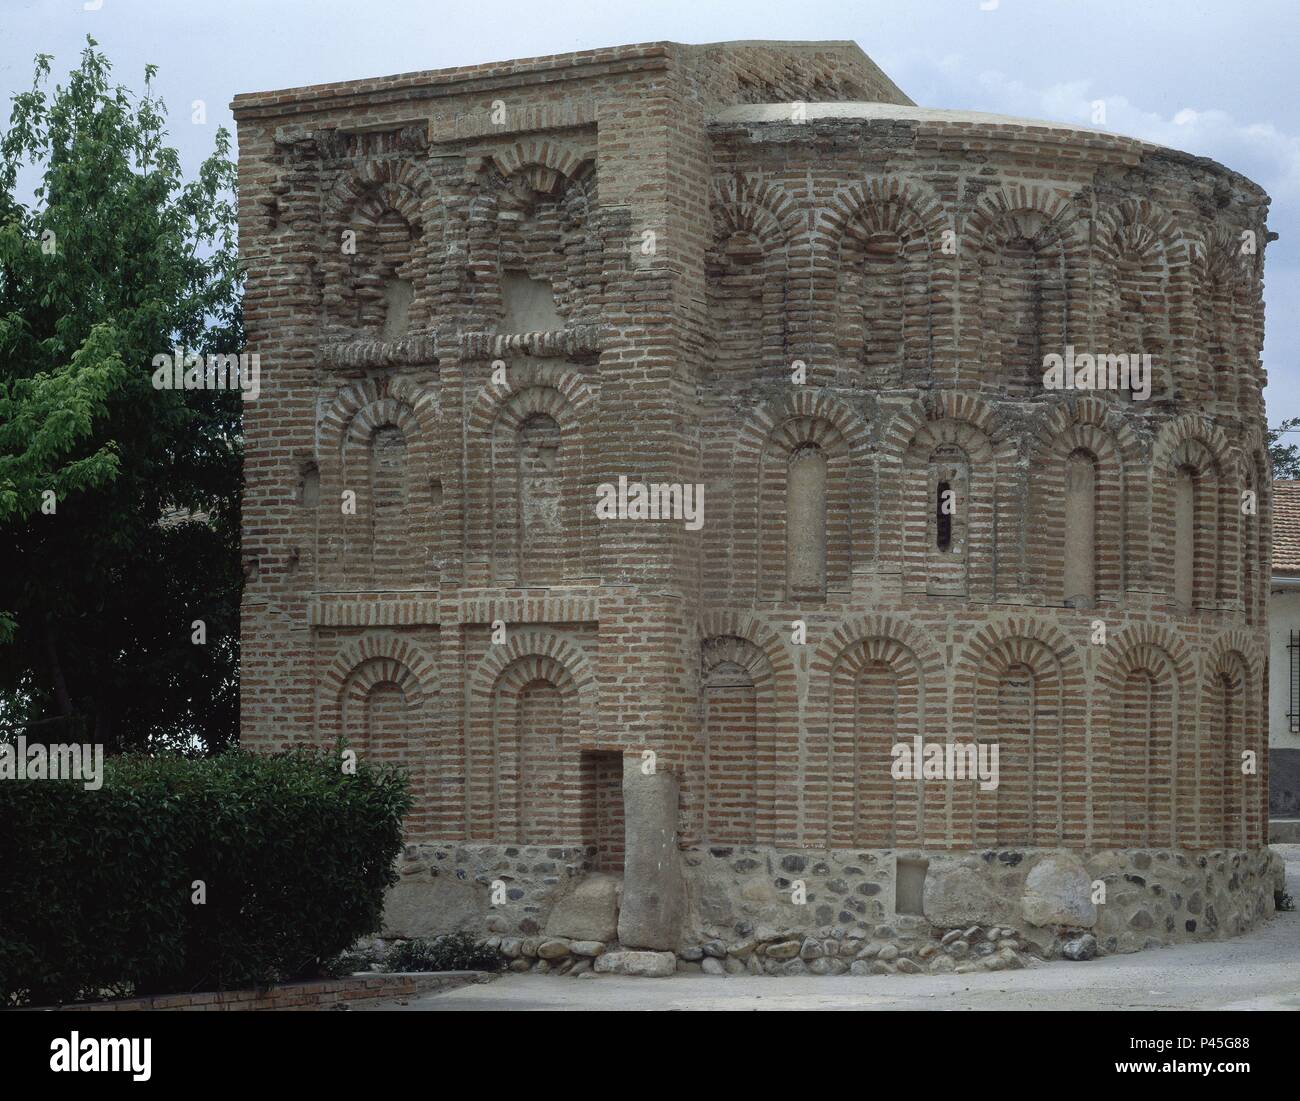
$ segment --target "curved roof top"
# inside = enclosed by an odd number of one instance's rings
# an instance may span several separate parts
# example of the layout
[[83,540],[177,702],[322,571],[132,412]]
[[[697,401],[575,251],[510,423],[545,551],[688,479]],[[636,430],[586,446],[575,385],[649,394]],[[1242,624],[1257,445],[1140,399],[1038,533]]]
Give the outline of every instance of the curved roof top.
[[[1134,141],[1140,140],[1086,126],[984,112],[916,107],[877,102],[847,102],[812,102],[804,104],[804,116],[807,120],[828,119],[916,121],[946,124],[960,123],[1029,127],[1066,133],[1081,132]],[[710,115],[711,122],[732,123],[791,122],[792,103],[767,103],[735,105],[719,108]]]

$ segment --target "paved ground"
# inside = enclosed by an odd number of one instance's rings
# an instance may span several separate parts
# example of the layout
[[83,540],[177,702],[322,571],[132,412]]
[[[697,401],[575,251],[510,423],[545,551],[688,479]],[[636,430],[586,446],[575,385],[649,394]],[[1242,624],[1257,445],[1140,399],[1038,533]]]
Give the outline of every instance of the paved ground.
[[[356,1011],[380,1010],[435,1011],[515,1010],[968,1010],[993,1009],[1088,1010],[1115,1009],[1300,1009],[1300,912],[1281,913],[1259,930],[1232,940],[1167,948],[1079,963],[1037,964],[1023,971],[934,976],[802,977],[798,978],[678,976],[663,980],[603,976],[592,979],[507,975],[492,982],[400,1002],[382,1001],[356,1006]],[[1288,861],[1288,890],[1300,899],[1300,845],[1279,845],[1274,848]]]

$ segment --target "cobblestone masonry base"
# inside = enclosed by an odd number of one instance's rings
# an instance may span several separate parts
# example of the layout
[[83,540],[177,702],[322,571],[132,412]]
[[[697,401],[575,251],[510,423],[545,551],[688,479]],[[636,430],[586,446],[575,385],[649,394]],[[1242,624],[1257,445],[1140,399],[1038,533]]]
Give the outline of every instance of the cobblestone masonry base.
[[[1281,887],[1282,863],[1270,850],[1191,852],[1172,850],[1105,850],[1083,857],[1067,850],[1009,849],[970,853],[916,850],[816,850],[745,846],[706,846],[683,850],[686,914],[676,935],[676,952],[682,965],[702,962],[704,945],[722,946],[720,959],[741,958],[770,945],[812,941],[823,946],[805,964],[821,958],[844,958],[849,965],[866,949],[874,962],[884,944],[894,946],[902,958],[920,953],[932,940],[946,947],[962,939],[948,937],[955,930],[977,929],[984,945],[1014,940],[1016,952],[1046,959],[1059,958],[1065,945],[1089,933],[1096,939],[1095,954],[1130,952],[1161,945],[1222,938],[1243,933],[1274,912],[1274,891]],[[418,843],[407,847],[386,936],[400,938],[463,930],[493,938],[519,958],[537,961],[543,944],[568,945],[577,939],[547,933],[552,910],[590,876],[594,848]],[[1073,873],[1081,876],[1081,909],[1072,913],[1042,912],[1034,879],[1058,880]],[[761,973],[797,973],[785,960]],[[558,955],[545,970],[562,966]],[[600,941],[601,953],[617,945]],[[827,963],[825,973],[841,973]]]

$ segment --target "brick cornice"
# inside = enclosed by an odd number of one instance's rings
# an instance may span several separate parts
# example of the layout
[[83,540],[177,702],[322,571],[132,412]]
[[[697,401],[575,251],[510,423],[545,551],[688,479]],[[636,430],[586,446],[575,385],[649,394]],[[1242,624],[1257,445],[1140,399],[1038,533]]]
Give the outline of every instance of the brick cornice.
[[408,103],[417,98],[435,99],[489,91],[526,82],[530,85],[663,69],[671,65],[672,47],[671,43],[652,43],[616,48],[534,58],[506,63],[415,72],[386,77],[339,82],[236,95],[230,106],[236,121],[379,106],[395,102]]

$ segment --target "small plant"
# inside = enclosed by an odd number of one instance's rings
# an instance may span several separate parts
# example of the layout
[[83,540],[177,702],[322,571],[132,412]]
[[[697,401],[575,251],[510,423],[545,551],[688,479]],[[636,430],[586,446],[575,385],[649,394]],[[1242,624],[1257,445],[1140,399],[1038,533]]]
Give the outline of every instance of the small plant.
[[358,972],[367,972],[373,969],[373,961],[371,957],[365,954],[351,951],[346,951],[324,962],[320,965],[320,973],[323,978],[335,979],[346,977]]
[[1275,905],[1276,910],[1280,912],[1296,910],[1295,903],[1291,895],[1285,891],[1274,891]]
[[438,936],[431,940],[419,938],[394,945],[385,961],[385,969],[390,972],[420,972],[470,970],[497,972],[505,966],[505,958],[498,949],[487,946],[466,931]]

